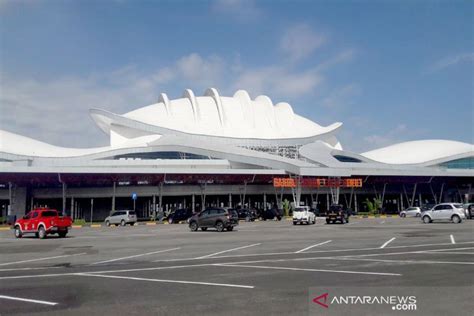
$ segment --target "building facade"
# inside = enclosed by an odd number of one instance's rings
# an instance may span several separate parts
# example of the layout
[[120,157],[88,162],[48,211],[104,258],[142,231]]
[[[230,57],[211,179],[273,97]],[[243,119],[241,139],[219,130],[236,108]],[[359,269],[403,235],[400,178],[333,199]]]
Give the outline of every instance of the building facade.
[[[21,215],[34,206],[48,206],[57,208],[74,217],[98,220],[103,219],[111,210],[135,207],[140,217],[147,218],[159,211],[169,211],[176,208],[187,207],[198,210],[208,205],[229,206],[243,205],[264,208],[280,204],[283,199],[314,206],[322,209],[335,202],[361,210],[366,199],[381,199],[385,209],[395,212],[407,206],[446,201],[467,201],[471,199],[471,189],[474,178],[474,145],[446,140],[425,140],[402,143],[363,153],[356,153],[345,150],[336,137],[343,123],[336,122],[328,126],[322,126],[296,114],[288,103],[273,104],[268,96],[259,96],[252,100],[246,91],[239,90],[231,97],[220,96],[216,89],[210,88],[201,96],[195,96],[191,90],[186,90],[181,98],[170,100],[166,94],[161,94],[157,103],[121,115],[98,109],[91,109],[90,114],[97,126],[111,138],[109,146],[83,149],[59,147],[5,131],[0,131],[0,205],[3,215]],[[304,186],[304,179],[361,179],[362,187],[318,186]],[[274,178],[292,178],[296,185],[288,187],[275,186]],[[132,192],[139,197],[132,201]]]

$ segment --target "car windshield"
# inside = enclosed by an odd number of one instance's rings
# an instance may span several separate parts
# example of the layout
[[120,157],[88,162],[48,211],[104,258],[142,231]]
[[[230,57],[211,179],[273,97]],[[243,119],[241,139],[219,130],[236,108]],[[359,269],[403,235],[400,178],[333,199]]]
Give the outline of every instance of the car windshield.
[[136,212],[134,211],[129,211],[129,215],[136,215]]
[[45,211],[42,213],[42,217],[54,217],[58,216],[58,215],[57,211]]
[[297,208],[296,207],[295,212],[303,212],[307,210],[304,208]]
[[456,208],[463,208],[463,205],[461,204],[454,204],[452,205]]

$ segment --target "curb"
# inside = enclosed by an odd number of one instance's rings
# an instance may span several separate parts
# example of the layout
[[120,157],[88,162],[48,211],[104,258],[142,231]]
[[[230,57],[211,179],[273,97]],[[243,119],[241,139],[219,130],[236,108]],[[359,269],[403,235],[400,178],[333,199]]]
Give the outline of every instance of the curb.
[[0,231],[6,231],[11,229],[11,227],[0,227]]

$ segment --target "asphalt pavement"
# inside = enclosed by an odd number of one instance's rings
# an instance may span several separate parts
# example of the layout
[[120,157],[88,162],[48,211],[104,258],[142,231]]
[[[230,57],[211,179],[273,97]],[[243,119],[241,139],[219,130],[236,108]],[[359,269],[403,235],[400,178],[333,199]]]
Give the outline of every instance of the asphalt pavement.
[[15,239],[12,231],[0,231],[0,315],[18,314],[29,315],[231,315],[348,315],[404,315],[470,315],[474,309],[474,219],[459,224],[445,223],[423,224],[418,218],[371,218],[351,220],[349,224],[326,225],[322,218],[314,225],[293,225],[289,220],[242,223],[234,231],[218,233],[214,230],[191,232],[185,224],[151,226],[82,228],[74,229],[63,239],[52,236],[44,240],[28,237]]

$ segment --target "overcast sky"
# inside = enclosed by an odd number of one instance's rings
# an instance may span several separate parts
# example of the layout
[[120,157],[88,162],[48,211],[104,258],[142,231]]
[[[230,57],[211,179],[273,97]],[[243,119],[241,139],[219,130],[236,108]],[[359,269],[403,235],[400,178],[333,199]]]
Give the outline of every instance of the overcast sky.
[[108,138],[94,124],[88,114],[88,108],[99,108],[118,113],[123,113],[156,102],[160,92],[166,92],[170,98],[179,98],[187,87],[200,96],[208,86],[217,88],[221,95],[231,95],[238,89],[248,90],[252,99],[261,94],[268,95],[275,104],[283,101],[291,104],[295,112],[325,126],[340,120],[344,124],[338,136],[344,148],[360,152],[399,142],[420,139],[448,139],[473,143],[474,40],[473,36],[474,2],[470,1],[200,1],[164,1],[90,0],[10,1],[0,0],[0,128],[61,146],[82,147],[108,145]]

